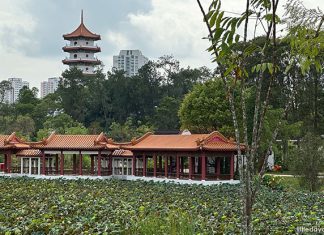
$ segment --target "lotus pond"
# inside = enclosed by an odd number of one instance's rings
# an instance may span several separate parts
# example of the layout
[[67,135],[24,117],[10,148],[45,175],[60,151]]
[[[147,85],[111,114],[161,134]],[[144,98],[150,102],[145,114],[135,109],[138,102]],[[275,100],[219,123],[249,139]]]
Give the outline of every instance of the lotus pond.
[[[234,185],[209,186],[189,185],[135,181],[107,180],[44,180],[25,178],[10,178],[0,177],[0,234],[141,234],[240,234],[240,210],[239,187]],[[311,227],[312,226],[324,228],[324,193],[314,193],[275,191],[268,188],[263,188],[260,193],[255,206],[253,222],[256,234],[295,234],[297,226]]]

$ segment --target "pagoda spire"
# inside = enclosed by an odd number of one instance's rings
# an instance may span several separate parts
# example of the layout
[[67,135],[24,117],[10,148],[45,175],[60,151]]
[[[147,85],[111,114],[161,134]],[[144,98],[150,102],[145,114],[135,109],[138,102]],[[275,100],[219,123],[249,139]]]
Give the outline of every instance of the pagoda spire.
[[81,24],[83,24],[83,8],[81,11]]

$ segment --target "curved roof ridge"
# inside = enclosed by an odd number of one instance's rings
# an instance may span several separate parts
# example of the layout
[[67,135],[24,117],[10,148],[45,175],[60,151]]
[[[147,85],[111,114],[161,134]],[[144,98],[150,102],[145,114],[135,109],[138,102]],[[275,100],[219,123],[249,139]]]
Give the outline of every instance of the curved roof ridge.
[[136,139],[135,137],[131,140],[131,144],[134,145],[140,142],[150,136],[154,134],[152,132],[148,132],[146,133],[142,136]]
[[102,39],[101,38],[101,36],[97,34],[93,33],[87,28],[83,22],[80,23],[80,24],[73,32],[66,34],[63,35],[63,38],[66,39],[80,37],[90,38],[98,40]]
[[211,140],[215,137],[221,138],[220,139],[223,141],[227,143],[231,141],[219,132],[218,131],[214,131],[210,133],[209,136],[208,136],[204,139],[203,144],[207,144],[208,142],[213,141]]

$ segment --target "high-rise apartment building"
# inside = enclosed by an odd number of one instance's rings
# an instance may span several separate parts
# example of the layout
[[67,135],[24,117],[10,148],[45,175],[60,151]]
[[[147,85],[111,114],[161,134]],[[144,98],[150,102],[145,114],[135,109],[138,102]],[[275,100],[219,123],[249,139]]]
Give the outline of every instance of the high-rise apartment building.
[[113,67],[118,70],[124,70],[127,77],[128,76],[133,76],[137,74],[139,69],[148,62],[148,58],[144,56],[140,50],[121,50],[118,56],[113,56]]
[[58,77],[51,77],[53,78],[48,78],[48,81],[45,81],[41,82],[40,93],[41,98],[43,98],[48,95],[48,94],[53,93],[57,90],[59,84],[60,78]]
[[5,102],[11,104],[15,103],[17,100],[18,99],[20,90],[25,86],[29,88],[29,84],[27,81],[23,81],[22,78],[9,78],[8,80],[11,84],[11,89],[10,89],[5,92],[4,101]]

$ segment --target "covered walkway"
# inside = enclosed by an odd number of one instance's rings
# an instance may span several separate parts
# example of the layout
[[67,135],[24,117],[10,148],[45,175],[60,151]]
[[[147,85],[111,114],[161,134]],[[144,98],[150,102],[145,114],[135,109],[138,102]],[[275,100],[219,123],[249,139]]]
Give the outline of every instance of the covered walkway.
[[159,180],[161,179],[199,181],[223,181],[234,179],[236,168],[236,143],[226,138],[218,132],[213,132],[209,134],[193,134],[187,133],[175,135],[155,135],[150,133],[126,143],[117,143],[110,139],[102,133],[98,135],[61,135],[53,133],[47,138],[38,142],[26,142],[18,138],[14,133],[9,136],[0,135],[0,154],[4,154],[4,173],[8,174],[36,176],[74,176],[81,176],[104,177],[113,176],[121,178],[133,179],[138,178]]

